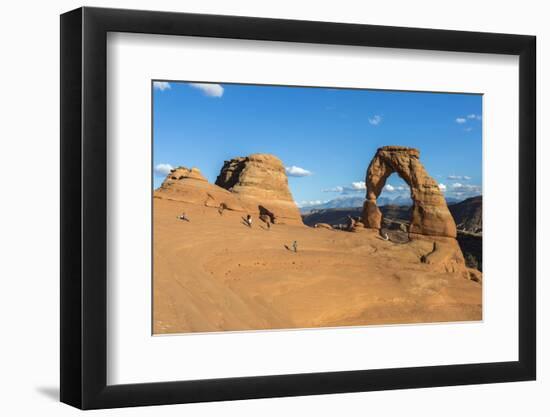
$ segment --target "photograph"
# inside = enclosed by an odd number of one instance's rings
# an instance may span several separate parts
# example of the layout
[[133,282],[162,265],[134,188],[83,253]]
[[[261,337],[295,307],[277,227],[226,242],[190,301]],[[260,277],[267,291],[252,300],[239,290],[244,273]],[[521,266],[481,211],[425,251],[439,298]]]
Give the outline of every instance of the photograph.
[[152,80],[152,92],[152,322],[154,335],[236,331],[255,331],[477,321],[483,320],[482,205],[483,94],[453,93],[183,81]]
[[550,165],[543,159],[550,154],[550,118],[541,116],[541,100],[550,108],[550,46],[550,25],[544,2],[464,1],[452,8],[438,0],[376,2],[342,1],[105,0],[46,2],[4,2],[1,35],[5,64],[1,66],[3,108],[2,177],[6,184],[2,209],[2,389],[0,416],[72,417],[93,409],[91,416],[176,417],[327,417],[402,416],[410,417],[549,416],[550,362],[543,357],[550,346],[550,263],[544,259],[550,250]]

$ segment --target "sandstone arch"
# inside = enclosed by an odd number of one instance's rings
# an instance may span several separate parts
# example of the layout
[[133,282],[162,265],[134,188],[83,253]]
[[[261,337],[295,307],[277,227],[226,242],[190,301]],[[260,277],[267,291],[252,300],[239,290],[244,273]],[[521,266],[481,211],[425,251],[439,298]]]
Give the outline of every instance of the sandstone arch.
[[366,227],[380,230],[382,219],[382,213],[376,205],[376,201],[382,190],[388,177],[393,173],[397,173],[410,187],[413,205],[409,230],[409,234],[415,234],[456,238],[456,226],[442,193],[436,181],[429,176],[419,159],[420,152],[416,149],[398,146],[386,146],[378,149],[368,168],[366,175],[366,185],[367,189],[366,200],[363,207],[363,221]]

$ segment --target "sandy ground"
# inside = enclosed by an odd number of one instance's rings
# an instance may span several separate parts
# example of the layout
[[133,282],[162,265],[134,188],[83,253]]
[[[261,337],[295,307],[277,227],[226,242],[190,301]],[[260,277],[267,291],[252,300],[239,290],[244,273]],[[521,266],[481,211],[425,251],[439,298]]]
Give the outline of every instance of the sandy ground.
[[[373,231],[354,233],[287,225],[273,225],[270,230],[256,218],[251,229],[243,223],[243,213],[226,211],[222,215],[214,208],[154,198],[154,287],[153,316],[155,334],[164,333],[202,332],[383,324],[481,320],[482,285],[466,279],[460,274],[435,271],[431,265],[420,263],[420,257],[431,250],[431,243],[419,241],[403,244],[384,241]],[[191,222],[180,221],[175,217],[184,210]],[[287,248],[295,239],[299,245],[297,254]]]

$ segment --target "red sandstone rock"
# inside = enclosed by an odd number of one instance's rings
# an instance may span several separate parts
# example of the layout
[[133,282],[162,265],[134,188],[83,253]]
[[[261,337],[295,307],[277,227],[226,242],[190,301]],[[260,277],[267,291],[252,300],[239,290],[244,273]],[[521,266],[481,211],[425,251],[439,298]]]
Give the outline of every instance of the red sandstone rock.
[[160,187],[153,194],[158,198],[164,198],[216,208],[222,207],[225,209],[244,212],[253,215],[265,215],[269,217],[271,223],[303,224],[300,213],[289,190],[287,176],[282,162],[274,156],[266,154],[254,154],[247,157],[239,157],[225,162],[215,184],[210,184],[197,168],[178,167],[170,172]]
[[383,188],[388,177],[395,172],[409,185],[413,202],[411,221],[409,232],[415,234],[456,238],[456,225],[450,213],[443,195],[436,181],[429,176],[419,159],[419,151],[413,148],[394,146],[387,146],[379,148],[368,168],[366,176],[367,195],[363,210],[363,221],[368,228],[380,229],[381,225],[382,215],[375,203]]
[[274,215],[274,223],[288,223],[303,224],[302,219],[288,186],[288,180],[283,163],[275,156],[267,154],[253,154],[246,157],[239,157],[226,161],[216,181],[216,185],[225,189],[238,196],[241,202],[252,212],[256,213],[264,209]]

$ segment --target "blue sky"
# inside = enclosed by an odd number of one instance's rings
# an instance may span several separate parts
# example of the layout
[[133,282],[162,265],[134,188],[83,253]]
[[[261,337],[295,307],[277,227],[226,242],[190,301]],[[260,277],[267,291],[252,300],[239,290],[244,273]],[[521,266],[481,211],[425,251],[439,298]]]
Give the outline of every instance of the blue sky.
[[[198,167],[210,182],[214,182],[225,160],[254,153],[270,153],[279,157],[287,168],[290,188],[296,202],[302,207],[337,198],[365,195],[365,172],[377,148],[386,145],[416,146],[421,152],[420,160],[448,197],[460,199],[481,194],[482,168],[482,95],[405,92],[370,90],[267,86],[231,84],[201,84],[155,81],[153,85],[153,106],[154,188],[159,186],[170,167]],[[409,194],[406,184],[394,173],[388,180],[382,196],[392,198]]]

